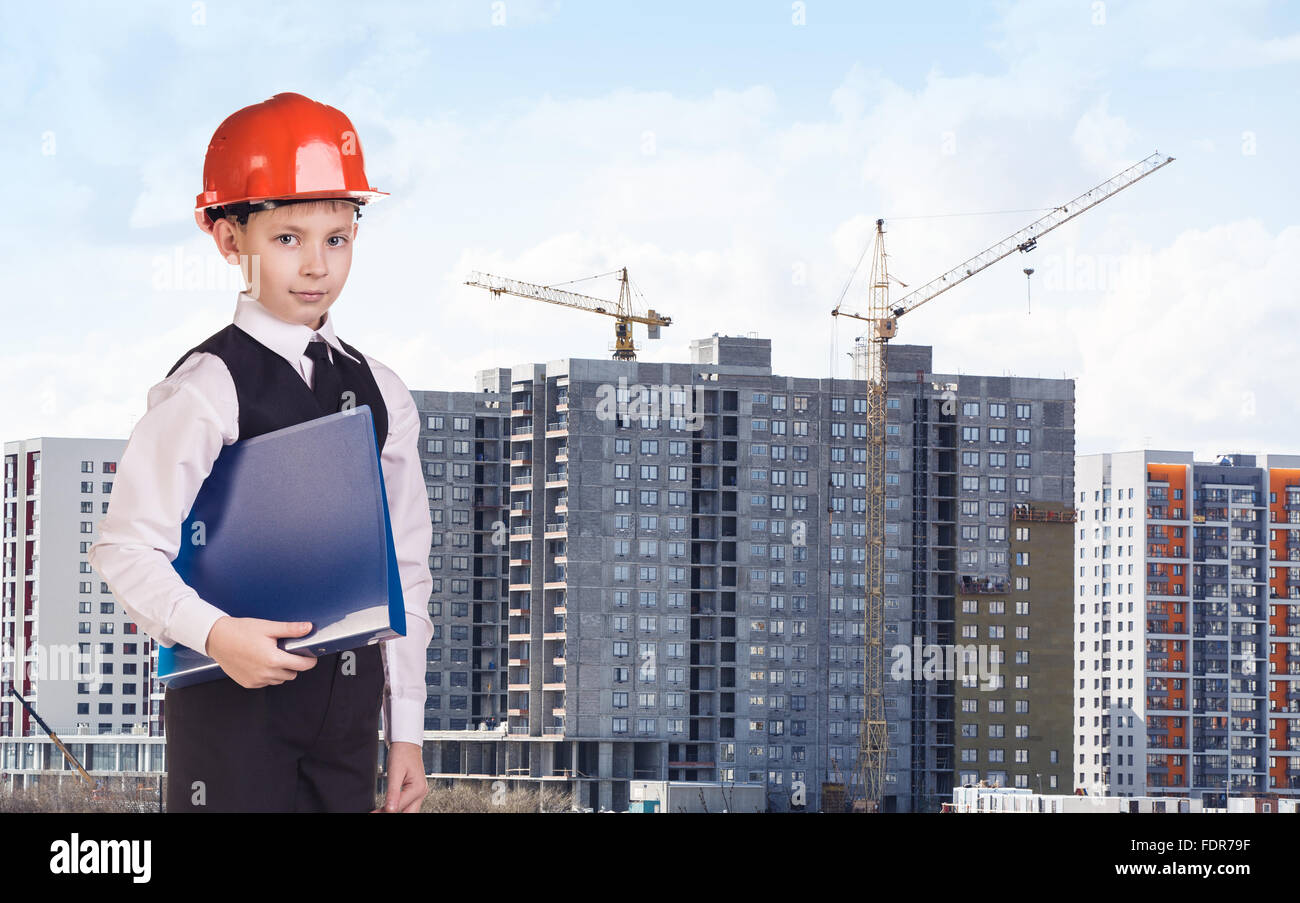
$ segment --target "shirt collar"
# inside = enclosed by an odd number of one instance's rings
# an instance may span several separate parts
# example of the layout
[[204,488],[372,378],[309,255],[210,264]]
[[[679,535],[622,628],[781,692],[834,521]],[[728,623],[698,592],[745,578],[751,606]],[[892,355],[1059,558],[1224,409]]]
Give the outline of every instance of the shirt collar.
[[312,340],[314,335],[318,334],[337,352],[356,362],[355,357],[346,351],[335,334],[330,312],[326,311],[323,325],[318,329],[313,329],[309,326],[285,321],[273,314],[255,298],[245,292],[240,291],[233,319],[234,324],[258,341],[283,357],[296,369],[300,369],[300,361],[307,343]]

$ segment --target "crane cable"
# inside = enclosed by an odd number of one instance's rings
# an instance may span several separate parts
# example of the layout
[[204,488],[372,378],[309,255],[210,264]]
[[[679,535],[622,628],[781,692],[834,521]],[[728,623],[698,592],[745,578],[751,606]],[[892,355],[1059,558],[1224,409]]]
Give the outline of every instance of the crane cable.
[[1032,208],[956,213],[921,215],[884,217],[886,222],[903,220],[946,218],[972,216],[997,215],[1015,213],[1044,212],[1061,209],[1057,206],[1042,208]]
[[561,286],[574,284],[579,282],[602,278],[606,276],[620,274],[622,271],[622,267],[613,271],[580,278],[563,282],[545,285],[542,287],[549,288],[556,288]]

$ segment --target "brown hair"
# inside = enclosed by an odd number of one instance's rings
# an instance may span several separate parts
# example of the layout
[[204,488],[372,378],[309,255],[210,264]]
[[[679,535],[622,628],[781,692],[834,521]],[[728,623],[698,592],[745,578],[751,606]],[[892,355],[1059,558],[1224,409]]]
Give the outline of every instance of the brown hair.
[[304,206],[318,208],[327,204],[331,211],[337,211],[340,204],[348,205],[355,209],[357,220],[361,217],[360,204],[353,200],[338,198],[312,198],[310,199],[292,199],[264,201],[252,204],[246,203],[234,204],[221,208],[214,208],[211,212],[214,221],[221,218],[226,218],[241,229],[246,228],[250,216],[255,213],[269,211],[289,206]]

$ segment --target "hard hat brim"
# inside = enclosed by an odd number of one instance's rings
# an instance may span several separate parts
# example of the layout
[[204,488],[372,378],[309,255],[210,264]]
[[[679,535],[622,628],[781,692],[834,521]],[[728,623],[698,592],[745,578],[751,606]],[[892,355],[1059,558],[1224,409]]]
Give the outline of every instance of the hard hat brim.
[[301,201],[334,199],[346,201],[355,201],[360,205],[366,205],[390,196],[389,192],[375,191],[320,190],[295,194],[291,196],[270,196],[245,198],[219,203],[203,203],[206,193],[199,195],[196,201],[201,205],[194,208],[195,221],[204,232],[211,233],[213,224],[208,217],[208,211],[214,209],[266,205],[263,209],[268,209],[275,206],[274,202],[282,202],[286,205]]

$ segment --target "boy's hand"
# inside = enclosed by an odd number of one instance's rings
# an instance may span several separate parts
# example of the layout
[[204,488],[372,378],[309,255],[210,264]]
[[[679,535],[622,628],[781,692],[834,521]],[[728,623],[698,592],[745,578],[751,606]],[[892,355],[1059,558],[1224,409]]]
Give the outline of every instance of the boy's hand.
[[371,813],[384,812],[418,813],[427,792],[427,783],[420,746],[405,741],[395,741],[388,746],[387,794],[385,806],[375,809]]
[[207,640],[207,654],[217,662],[229,677],[241,686],[250,689],[281,684],[296,677],[297,673],[315,667],[316,657],[288,652],[278,646],[276,640],[282,637],[300,637],[309,632],[312,626],[310,622],[284,622],[253,618],[235,618],[227,615],[220,618],[212,625]]

